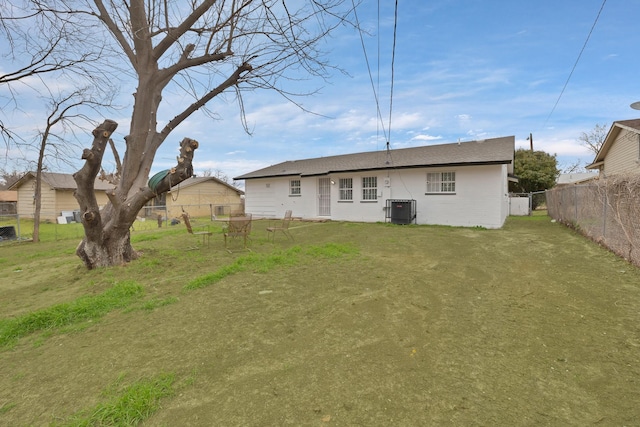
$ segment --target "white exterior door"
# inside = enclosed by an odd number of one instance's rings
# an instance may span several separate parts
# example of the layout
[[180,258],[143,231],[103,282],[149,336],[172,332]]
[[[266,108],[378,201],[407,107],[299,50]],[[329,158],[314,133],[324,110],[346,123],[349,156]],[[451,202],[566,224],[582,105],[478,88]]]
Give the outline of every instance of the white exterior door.
[[331,216],[331,198],[330,196],[331,188],[330,178],[318,178],[318,216]]

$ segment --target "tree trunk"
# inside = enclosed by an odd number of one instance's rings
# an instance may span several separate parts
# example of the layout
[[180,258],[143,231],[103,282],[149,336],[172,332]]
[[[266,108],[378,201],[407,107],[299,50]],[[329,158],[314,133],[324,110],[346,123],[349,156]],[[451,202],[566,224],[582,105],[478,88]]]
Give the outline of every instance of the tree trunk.
[[34,219],[33,242],[39,242],[39,234],[41,214],[42,198],[42,174],[44,163],[45,150],[49,133],[49,127],[48,127],[42,137],[37,164],[34,197],[35,204]]
[[107,267],[117,265],[123,265],[138,258],[138,254],[131,245],[129,229],[124,233],[119,233],[113,232],[99,241],[90,240],[86,237],[81,241],[76,250],[76,254],[80,257],[83,262],[88,269],[92,269],[98,267]]
[[[107,191],[109,202],[103,209],[99,209],[94,188],[95,180],[101,168],[102,159],[108,140],[117,127],[117,122],[106,120],[93,131],[94,138],[92,149],[84,149],[82,157],[85,161],[84,167],[73,175],[78,187],[74,194],[79,203],[85,236],[75,251],[88,269],[126,264],[139,256],[130,243],[130,228],[140,211],[148,201],[167,191],[173,186],[193,176],[192,164],[194,152],[199,142],[185,137],[180,144],[180,154],[178,162],[154,188],[135,186],[134,182],[145,182],[148,178],[148,170],[138,170],[139,177],[130,180],[129,188],[124,188],[122,180],[114,190]],[[135,142],[127,141],[128,145]]]
[[35,209],[34,212],[34,225],[32,239],[34,243],[39,243],[39,229],[41,213],[41,186],[42,188],[41,179],[41,169],[39,166],[36,175],[34,194]]

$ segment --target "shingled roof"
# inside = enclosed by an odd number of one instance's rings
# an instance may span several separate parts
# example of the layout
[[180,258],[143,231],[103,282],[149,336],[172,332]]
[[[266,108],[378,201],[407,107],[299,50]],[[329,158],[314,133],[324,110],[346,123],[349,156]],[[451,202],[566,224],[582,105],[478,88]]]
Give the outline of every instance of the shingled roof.
[[203,182],[212,181],[226,187],[240,195],[244,194],[245,192],[233,186],[218,178],[211,176],[207,177],[191,177],[177,185],[172,187],[177,189],[182,187],[182,189],[187,188],[191,186],[199,184]]
[[[76,190],[77,185],[71,174],[46,172],[42,172],[42,180],[50,186],[51,188],[59,190]],[[28,172],[24,175],[9,188],[12,189],[17,189],[27,181],[32,178],[36,177],[36,172]],[[114,185],[96,178],[94,186],[94,190],[105,191],[110,190],[114,188]]]
[[425,146],[401,149],[367,152],[299,160],[287,161],[245,174],[234,178],[235,180],[287,176],[311,176],[326,175],[332,173],[383,170],[391,168],[396,169],[426,167],[501,164],[512,164],[514,157],[515,136],[504,137],[466,142]]

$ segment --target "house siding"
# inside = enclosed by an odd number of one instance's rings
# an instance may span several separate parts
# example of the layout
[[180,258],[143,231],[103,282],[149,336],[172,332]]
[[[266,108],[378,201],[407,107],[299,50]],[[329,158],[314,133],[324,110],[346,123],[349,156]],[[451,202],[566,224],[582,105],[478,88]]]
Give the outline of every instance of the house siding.
[[617,137],[606,155],[605,166],[603,171],[605,175],[633,172],[640,172],[640,144],[639,140],[640,134],[623,129]]
[[[27,218],[33,218],[34,214],[35,205],[34,194],[34,189],[35,181],[31,179],[30,181],[21,186],[18,190],[17,210],[19,216]],[[49,189],[48,185],[46,189]]]
[[[73,211],[79,209],[79,205],[73,194],[73,190],[63,190],[53,191],[53,190],[49,192],[52,193],[55,199],[55,212],[58,216],[63,211]],[[98,195],[95,196],[99,199]]]
[[275,208],[276,204],[274,186],[275,183],[273,179],[258,179],[247,181],[245,185],[245,194],[250,191],[252,195],[252,198],[247,197],[245,201],[245,209],[247,213],[251,213],[257,217],[275,217],[277,213]]
[[[41,208],[40,219],[55,222],[62,211],[73,211],[79,209],[79,205],[73,194],[73,190],[56,190],[43,181],[41,191]],[[35,214],[35,204],[34,197],[36,180],[32,178],[28,180],[17,189],[18,195],[18,214],[24,218],[34,218]],[[108,200],[104,191],[98,191],[96,196],[99,206],[104,206]]]
[[[18,190],[18,214],[24,218],[34,218],[36,205],[35,204],[35,191],[36,179],[30,179],[21,186]],[[41,220],[57,221],[55,219],[60,215],[59,211],[56,215],[57,206],[56,205],[56,191],[50,187],[47,183],[42,182],[41,193],[41,207],[40,216]]]
[[240,194],[232,189],[226,186],[213,181],[205,181],[183,188],[177,187],[166,195],[166,200],[169,218],[180,217],[183,211],[187,211],[189,215],[202,217],[216,214],[216,207],[223,206],[225,214],[238,212],[242,210],[242,200]]
[[[507,178],[508,166],[503,164],[492,165],[405,169],[398,169],[371,172],[337,173],[328,176],[299,178],[301,182],[301,196],[289,196],[289,177],[251,179],[246,181],[246,211],[256,216],[281,217],[287,209],[291,209],[294,215],[303,218],[318,218],[318,179],[329,178],[333,181],[330,191],[331,203],[331,214],[328,218],[335,220],[367,222],[385,222],[385,209],[387,199],[416,199],[417,212],[416,223],[421,224],[435,224],[457,226],[480,226],[488,228],[498,228],[502,226],[508,214]],[[428,172],[456,172],[456,194],[426,194],[426,177]],[[362,177],[377,177],[377,200],[362,200]],[[353,201],[339,201],[339,178],[353,178]]]

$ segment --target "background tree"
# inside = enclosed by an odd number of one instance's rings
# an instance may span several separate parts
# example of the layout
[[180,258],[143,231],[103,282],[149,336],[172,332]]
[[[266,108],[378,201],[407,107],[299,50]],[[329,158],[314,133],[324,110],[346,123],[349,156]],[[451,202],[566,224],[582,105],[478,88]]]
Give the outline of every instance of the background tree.
[[0,190],[6,190],[13,184],[19,180],[24,174],[17,171],[16,170],[10,171],[0,169]]
[[[344,0],[308,0],[292,2],[285,0],[204,0],[198,2],[138,0],[105,2],[101,0],[85,1],[42,0],[32,2],[32,6],[40,13],[51,13],[64,18],[65,25],[94,25],[98,23],[110,33],[118,56],[111,58],[114,65],[122,61],[128,68],[116,77],[123,81],[131,76],[137,85],[120,173],[113,177],[114,190],[107,193],[110,202],[100,211],[93,189],[96,176],[100,172],[106,145],[119,124],[112,120],[106,120],[93,131],[93,145],[83,151],[84,166],[74,175],[77,185],[76,197],[80,206],[85,235],[76,252],[88,268],[123,264],[138,257],[129,240],[129,229],[139,212],[148,201],[191,176],[194,151],[200,143],[185,137],[180,144],[180,152],[175,167],[163,173],[152,189],[147,183],[156,152],[170,134],[187,118],[198,110],[205,110],[209,102],[226,91],[235,92],[242,111],[242,92],[259,88],[274,89],[290,100],[293,94],[283,89],[283,79],[291,78],[297,83],[305,74],[327,78],[330,68],[320,52],[321,43],[335,27],[344,23],[349,10],[343,7]],[[170,110],[177,113],[158,129],[158,115],[164,91],[179,88],[193,97],[193,103],[186,105],[172,105]]]
[[584,172],[585,170],[582,163],[580,159],[576,160],[566,164],[562,165],[562,168],[561,173],[567,174],[578,173]]
[[[557,160],[555,155],[551,155],[543,151],[533,151],[521,148],[516,150],[515,154],[514,173],[518,178],[518,183],[510,183],[510,191],[518,193],[529,193],[541,191],[552,188],[555,184],[558,176],[560,172],[557,167]],[[533,204],[532,208],[535,209],[539,203],[539,198],[533,198]]]
[[[72,154],[78,146],[70,143],[71,136],[82,130],[85,135],[87,130],[81,126],[90,122],[89,118],[80,111],[85,107],[90,107],[95,113],[97,108],[104,105],[109,106],[113,95],[113,87],[102,68],[101,53],[104,49],[104,42],[90,36],[96,32],[88,29],[80,20],[74,21],[43,8],[32,8],[29,1],[0,1],[0,34],[4,42],[3,57],[10,66],[4,65],[0,79],[2,108],[0,114],[0,134],[5,146],[5,166],[11,152],[13,164],[20,160],[31,169],[35,163],[34,220],[33,241],[38,243],[41,208],[42,173],[48,162],[63,163],[76,156]],[[34,129],[35,133],[31,140],[26,132],[14,132],[11,121],[4,118],[24,110],[30,121],[38,123],[40,119],[31,110],[29,102],[48,106],[47,116],[42,119],[45,125],[43,130]],[[90,88],[79,88],[84,83],[91,83]],[[91,95],[99,94],[100,102]],[[37,153],[37,158],[33,159],[31,153]],[[22,158],[17,160],[16,153]]]
[[581,144],[589,149],[594,155],[594,157],[597,155],[605,140],[608,132],[608,128],[604,125],[596,124],[592,130],[588,132],[582,132],[578,139]]
[[[45,168],[45,160],[48,153],[54,160],[61,161],[70,157],[75,145],[70,143],[70,135],[72,131],[85,128],[86,124],[92,124],[91,119],[79,111],[82,107],[98,108],[104,107],[103,101],[98,101],[93,98],[89,88],[75,90],[70,93],[61,95],[58,99],[51,93],[49,100],[49,106],[50,112],[46,119],[45,128],[37,134],[36,144],[38,151],[38,157],[36,163],[36,172],[34,196],[35,203],[33,241],[39,242],[39,229],[41,209],[41,203],[42,173]],[[106,98],[107,106],[110,100]]]
[[[589,149],[589,151],[596,157],[606,138],[608,131],[607,126],[596,124],[592,130],[588,132],[582,132],[578,138],[578,142],[583,146]],[[573,173],[582,173],[587,172],[585,166],[592,162],[583,163],[580,158],[570,163],[562,165],[562,173],[570,174]]]
[[7,118],[8,113],[24,109],[25,90],[41,93],[41,87],[48,87],[47,78],[51,82],[58,82],[66,75],[65,87],[88,80],[99,88],[109,87],[109,80],[103,71],[101,58],[105,50],[105,44],[97,37],[92,37],[96,31],[83,24],[82,20],[72,21],[63,16],[49,11],[44,7],[32,7],[30,0],[0,0],[0,37],[3,43],[3,65],[0,76],[0,84],[5,90],[0,93],[0,138],[5,144],[5,149],[7,153],[13,143],[24,143],[24,138],[20,134],[13,131],[11,120]]
[[202,171],[202,177],[214,177],[225,183],[233,186],[238,188],[239,183],[235,182],[225,173],[220,169],[217,168],[215,169],[208,168]]

